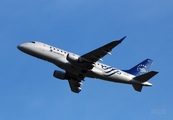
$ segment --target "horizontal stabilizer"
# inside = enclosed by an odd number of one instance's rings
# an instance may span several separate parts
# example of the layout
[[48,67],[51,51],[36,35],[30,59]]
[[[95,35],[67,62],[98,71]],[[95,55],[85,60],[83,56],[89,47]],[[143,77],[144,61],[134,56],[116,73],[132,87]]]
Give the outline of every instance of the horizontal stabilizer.
[[133,87],[136,91],[141,92],[143,86],[141,85],[132,84]]
[[146,82],[147,81],[158,73],[157,71],[150,71],[150,72],[137,76],[132,79],[134,79],[141,82]]

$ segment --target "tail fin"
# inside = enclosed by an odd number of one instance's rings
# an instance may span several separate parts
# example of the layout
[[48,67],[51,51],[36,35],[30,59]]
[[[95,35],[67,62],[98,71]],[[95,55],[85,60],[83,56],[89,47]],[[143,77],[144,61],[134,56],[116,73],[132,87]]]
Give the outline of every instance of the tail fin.
[[152,63],[153,63],[153,60],[149,59],[147,59],[145,60],[132,68],[129,70],[123,70],[126,72],[136,76],[141,75],[148,72]]

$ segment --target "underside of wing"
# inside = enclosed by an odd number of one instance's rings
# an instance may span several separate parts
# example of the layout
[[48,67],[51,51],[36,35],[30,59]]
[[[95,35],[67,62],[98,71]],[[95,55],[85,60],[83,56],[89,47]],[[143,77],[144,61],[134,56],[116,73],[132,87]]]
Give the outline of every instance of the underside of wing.
[[91,63],[93,63],[99,60],[103,60],[102,59],[106,54],[110,54],[110,53],[115,46],[116,46],[123,41],[126,37],[127,36],[123,37],[122,39],[113,41],[103,46],[88,53],[81,56],[81,59],[85,61],[87,61]]
[[68,77],[68,81],[72,92],[78,93],[82,90],[81,85],[83,85],[82,83],[82,79],[83,81],[84,77],[79,77],[81,76],[68,72],[66,72],[66,74]]
[[70,79],[68,80],[71,90],[72,91],[76,93],[78,93],[83,89],[81,87],[82,83],[83,82],[72,79]]

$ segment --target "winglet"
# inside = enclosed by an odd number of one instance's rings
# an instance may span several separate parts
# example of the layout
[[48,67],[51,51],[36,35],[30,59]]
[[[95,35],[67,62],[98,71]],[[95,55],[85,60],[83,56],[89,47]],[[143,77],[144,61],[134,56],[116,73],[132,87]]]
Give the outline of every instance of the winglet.
[[118,41],[121,42],[127,37],[125,36]]

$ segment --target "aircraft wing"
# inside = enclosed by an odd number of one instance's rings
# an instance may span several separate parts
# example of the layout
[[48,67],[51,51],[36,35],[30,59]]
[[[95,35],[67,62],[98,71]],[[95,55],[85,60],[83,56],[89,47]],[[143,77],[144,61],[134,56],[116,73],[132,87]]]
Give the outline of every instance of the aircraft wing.
[[68,80],[71,90],[72,91],[76,93],[78,93],[82,90],[80,86],[82,85],[82,82],[72,79],[70,79]]
[[90,63],[93,63],[99,60],[103,60],[102,59],[106,54],[110,54],[110,53],[115,46],[116,46],[123,41],[126,37],[127,36],[124,37],[121,39],[117,41],[118,40],[115,40],[103,46],[88,53],[81,56],[81,59]]
[[82,79],[83,81],[84,77],[79,77],[79,76],[69,72],[66,72],[67,76],[68,76],[68,80],[71,90],[72,91],[76,93],[78,93],[82,90],[81,85],[83,85],[82,83]]

